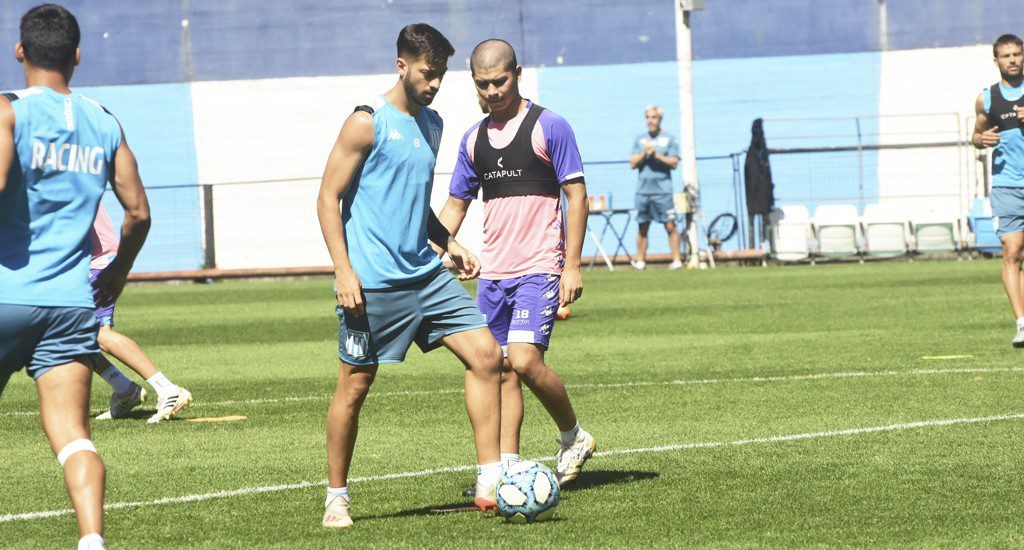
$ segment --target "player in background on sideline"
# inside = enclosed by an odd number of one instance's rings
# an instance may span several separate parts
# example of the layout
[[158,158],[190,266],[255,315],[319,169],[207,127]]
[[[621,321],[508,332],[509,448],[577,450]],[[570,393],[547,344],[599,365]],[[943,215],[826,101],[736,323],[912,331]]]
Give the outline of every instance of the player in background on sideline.
[[[676,226],[679,216],[675,208],[672,190],[671,171],[677,168],[680,162],[679,149],[676,139],[661,128],[663,110],[658,105],[648,105],[645,109],[645,120],[648,131],[635,138],[630,158],[630,167],[638,171],[636,203],[638,230],[637,246],[637,260],[630,263],[635,269],[642,270],[646,268],[646,256],[649,228],[652,221],[664,224],[668,236],[672,258],[669,269],[679,269],[683,267],[681,259],[681,236]],[[691,257],[696,264],[696,252]]]
[[1000,81],[985,89],[975,101],[976,123],[971,140],[977,149],[992,148],[992,186],[990,198],[997,236],[1001,239],[1003,251],[1002,281],[1016,320],[1016,335],[1011,342],[1014,347],[1024,347],[1024,274],[1021,269],[1024,258],[1024,133],[1024,74],[1021,69],[1024,64],[1024,44],[1020,38],[1009,33],[999,37],[993,45],[994,62],[1000,73]]
[[460,271],[460,278],[473,278],[479,273],[478,259],[459,245],[431,211],[429,201],[442,129],[441,117],[428,107],[438,90],[454,48],[440,32],[424,23],[403,27],[397,42],[399,80],[390,91],[349,115],[330,154],[321,183],[317,209],[322,232],[335,268],[339,338],[340,375],[327,420],[329,482],[323,524],[326,528],[351,526],[347,482],[358,426],[358,415],[380,363],[401,363],[413,341],[425,352],[444,345],[466,365],[465,400],[474,433],[477,453],[476,505],[482,509],[497,509],[495,488],[502,471],[499,457],[501,350],[472,298],[440,262],[427,240],[446,251]]
[[97,326],[88,280],[90,258],[89,233],[108,179],[125,210],[120,253],[100,275],[95,284],[113,297],[119,296],[150,227],[149,207],[134,158],[116,118],[98,104],[67,87],[80,59],[80,31],[76,18],[60,5],[46,4],[31,9],[22,16],[15,56],[24,66],[27,89],[4,94],[0,102],[0,393],[13,372],[25,367],[37,386],[41,423],[62,470],[78,522],[79,549],[104,549],[103,522],[105,467],[90,438],[88,410],[93,361],[98,353]]
[[[116,257],[118,249],[118,239],[109,216],[101,204],[90,234],[92,250],[89,279],[93,286],[93,297],[96,309],[96,318],[100,325],[98,342],[102,352],[113,356],[137,373],[158,393],[158,403],[156,413],[148,419],[148,423],[156,423],[172,417],[193,402],[189,391],[171,382],[153,363],[133,339],[114,330],[114,313],[116,298],[95,284],[100,274]],[[95,372],[113,388],[109,410],[99,415],[97,419],[114,419],[123,418],[134,408],[145,400],[147,393],[142,386],[130,380],[101,353],[96,358]]]
[[[502,369],[502,458],[506,466],[519,460],[519,437],[523,416],[521,378],[552,416],[561,433],[555,476],[561,486],[575,479],[597,446],[593,437],[581,428],[562,379],[544,362],[558,308],[578,300],[583,290],[580,261],[588,209],[582,162],[572,129],[565,119],[521,97],[518,85],[522,72],[511,44],[493,38],[477,45],[471,56],[471,71],[480,102],[489,115],[464,134],[450,188],[450,195],[439,217],[452,234],[457,234],[471,202],[482,188],[484,207],[484,244],[477,301],[507,358]],[[560,195],[563,191],[568,199],[568,238],[562,224]]]

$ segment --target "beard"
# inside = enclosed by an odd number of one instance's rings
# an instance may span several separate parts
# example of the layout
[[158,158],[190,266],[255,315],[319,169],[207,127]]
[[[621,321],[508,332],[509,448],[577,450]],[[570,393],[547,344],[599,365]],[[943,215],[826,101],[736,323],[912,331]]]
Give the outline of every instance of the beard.
[[401,80],[407,97],[413,101],[413,102],[422,107],[429,106],[432,102],[435,96],[429,96],[419,91],[407,78]]

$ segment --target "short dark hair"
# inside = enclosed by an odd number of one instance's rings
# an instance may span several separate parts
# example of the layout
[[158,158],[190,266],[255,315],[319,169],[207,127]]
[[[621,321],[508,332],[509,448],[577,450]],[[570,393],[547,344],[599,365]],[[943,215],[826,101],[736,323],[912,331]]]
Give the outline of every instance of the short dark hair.
[[409,61],[425,57],[428,62],[435,64],[445,61],[455,53],[454,47],[442,33],[430,25],[423,23],[409,24],[400,31],[397,41],[397,50],[398,56]]
[[77,49],[80,42],[80,31],[76,17],[59,4],[42,4],[31,9],[24,14],[20,22],[20,39],[26,61],[37,67],[53,70],[64,70],[73,65]]
[[993,56],[998,58],[998,47],[1006,45],[1016,45],[1019,47],[1024,48],[1024,41],[1019,37],[1013,34],[1004,34],[999,36],[993,44]]

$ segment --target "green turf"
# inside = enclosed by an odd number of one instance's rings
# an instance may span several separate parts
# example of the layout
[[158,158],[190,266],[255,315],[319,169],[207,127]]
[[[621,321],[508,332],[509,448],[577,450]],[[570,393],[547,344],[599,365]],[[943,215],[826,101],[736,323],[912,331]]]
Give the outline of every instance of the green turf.
[[[750,439],[927,421],[989,417],[1024,412],[1021,354],[1009,346],[1013,324],[993,260],[727,269],[710,272],[588,272],[584,297],[568,321],[557,324],[549,361],[566,381],[583,424],[604,451]],[[470,471],[351,484],[356,526],[341,533],[320,528],[324,489],[320,487],[113,510],[107,513],[107,538],[112,548],[227,547],[466,546],[896,546],[963,547],[1024,545],[1020,511],[1024,419],[1012,419],[795,440],[607,455],[592,459],[577,487],[565,492],[554,522],[520,527],[474,513],[432,513],[435,508],[462,504],[459,491],[473,480]],[[150,427],[142,419],[94,423],[94,437],[109,468],[108,503],[127,502],[326,479],[324,425],[327,401],[335,383],[337,332],[329,281],[319,280],[129,287],[118,309],[119,328],[136,339],[169,376],[191,389],[197,402],[183,417],[248,415],[241,423],[203,424],[172,421]],[[404,365],[384,365],[364,410],[352,476],[362,477],[472,464],[475,458],[460,388],[463,370],[446,351],[422,355],[415,348]],[[33,415],[36,398],[28,377],[16,375],[1,399],[0,515],[68,508],[59,470]],[[0,522],[1,547],[68,547],[76,537],[73,516]],[[528,397],[522,452],[531,457],[554,455],[556,430],[534,398]],[[97,378],[92,405],[101,410],[110,392]],[[971,355],[953,360],[923,360],[923,356]]]

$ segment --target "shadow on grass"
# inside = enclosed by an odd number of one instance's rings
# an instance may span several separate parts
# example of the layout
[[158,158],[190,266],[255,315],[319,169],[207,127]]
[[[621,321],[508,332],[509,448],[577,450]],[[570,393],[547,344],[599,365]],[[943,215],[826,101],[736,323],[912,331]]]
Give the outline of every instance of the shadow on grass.
[[[628,470],[629,471],[598,470],[594,471],[588,471],[570,485],[561,490],[566,493],[573,493],[597,488],[607,485],[620,485],[658,478],[660,474],[656,472]],[[367,520],[386,519],[419,516],[424,516],[479,511],[468,499],[459,502],[442,505],[434,505],[386,514],[358,517],[354,519]],[[557,517],[551,521],[558,521]]]

